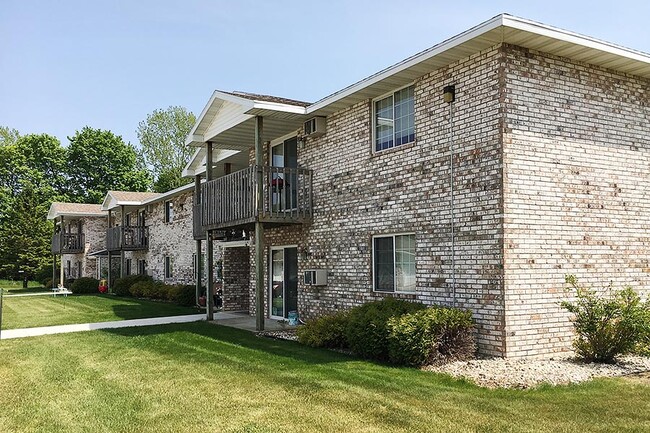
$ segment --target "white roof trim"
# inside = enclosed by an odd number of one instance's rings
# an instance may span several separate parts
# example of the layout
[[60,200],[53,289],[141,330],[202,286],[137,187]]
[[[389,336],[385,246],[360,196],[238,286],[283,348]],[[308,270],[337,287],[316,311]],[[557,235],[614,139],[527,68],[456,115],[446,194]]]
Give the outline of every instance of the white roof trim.
[[501,14],[464,32],[400,62],[318,101],[307,107],[306,113],[310,114],[359,91],[368,86],[383,80],[397,73],[460,45],[470,40],[481,36],[490,31],[501,27],[524,31],[581,46],[598,50],[618,56],[650,64],[650,55],[645,53],[593,38],[521,18],[516,17],[506,14]]
[[503,24],[503,15],[499,15],[464,32],[400,62],[364,79],[333,94],[322,99],[307,107],[306,113],[309,114],[318,110],[345,97],[357,92],[370,85],[386,79],[390,76],[424,61],[465,42],[498,27]]

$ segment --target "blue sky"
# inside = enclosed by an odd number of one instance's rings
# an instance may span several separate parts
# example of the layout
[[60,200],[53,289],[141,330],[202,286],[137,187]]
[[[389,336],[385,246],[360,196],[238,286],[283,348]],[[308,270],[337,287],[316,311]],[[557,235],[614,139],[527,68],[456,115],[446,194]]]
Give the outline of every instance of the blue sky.
[[325,2],[284,0],[203,1],[95,0],[72,1],[0,0],[0,125],[16,128],[23,134],[44,132],[57,136],[66,146],[68,137],[84,126],[108,129],[135,144],[137,124],[155,109],[175,105],[184,106],[198,115],[214,89],[250,91],[309,101],[314,101],[503,12],[530,19],[650,53],[650,2],[600,1],[439,1],[329,0]]

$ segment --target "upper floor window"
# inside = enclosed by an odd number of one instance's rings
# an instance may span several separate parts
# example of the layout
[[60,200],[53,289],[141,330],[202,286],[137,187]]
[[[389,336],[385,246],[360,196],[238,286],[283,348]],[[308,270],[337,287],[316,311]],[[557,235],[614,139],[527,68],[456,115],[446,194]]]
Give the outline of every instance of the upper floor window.
[[414,108],[414,85],[398,90],[390,95],[374,101],[374,148],[377,152],[395,147],[415,141]]
[[164,213],[164,221],[165,223],[169,223],[173,221],[174,214],[172,201],[165,201],[164,206],[165,206]]

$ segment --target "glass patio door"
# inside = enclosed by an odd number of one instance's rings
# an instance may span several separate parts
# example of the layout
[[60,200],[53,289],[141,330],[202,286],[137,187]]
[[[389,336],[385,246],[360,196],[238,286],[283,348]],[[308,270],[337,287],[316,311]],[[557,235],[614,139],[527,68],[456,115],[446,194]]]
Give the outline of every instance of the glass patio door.
[[271,269],[270,276],[270,317],[278,319],[287,318],[289,311],[297,311],[297,305],[298,268],[297,257],[297,247],[277,247],[271,249],[270,265]]
[[[273,173],[272,183],[273,193],[273,206],[275,210],[289,210],[295,208],[297,203],[297,174],[284,172],[285,173]],[[298,168],[297,151],[297,138],[293,137],[282,142],[276,145],[271,148],[271,166],[283,168]]]

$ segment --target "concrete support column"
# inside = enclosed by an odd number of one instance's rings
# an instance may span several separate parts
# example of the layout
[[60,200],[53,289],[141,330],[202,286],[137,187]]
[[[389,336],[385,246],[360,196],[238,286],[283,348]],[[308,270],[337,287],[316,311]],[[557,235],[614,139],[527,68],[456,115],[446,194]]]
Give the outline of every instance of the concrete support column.
[[123,242],[125,224],[126,218],[124,205],[121,205],[121,226],[119,235],[120,237],[120,278],[124,278],[125,264],[125,254]]
[[61,256],[60,277],[60,287],[64,287],[64,267],[63,252],[64,238],[63,234],[65,234],[64,218],[65,217],[61,216],[61,235],[62,233],[61,240]]
[[[111,271],[112,259],[112,255],[111,250],[107,250],[108,258],[108,271],[107,278],[108,292],[113,294],[112,285],[112,275]],[[108,212],[107,221],[106,238],[105,243],[108,248],[108,236],[109,230],[111,226],[111,220],[112,212],[110,209]]]
[[[195,286],[196,304],[198,305],[201,294],[202,273],[201,258],[201,249],[202,243],[200,239],[196,239],[196,260],[195,269],[196,273],[195,278]],[[201,204],[200,175],[195,176],[194,197],[194,205],[196,206]],[[193,228],[201,224],[200,217],[201,219],[201,213],[197,213],[193,212]],[[199,221],[194,221],[195,218],[199,219]]]

